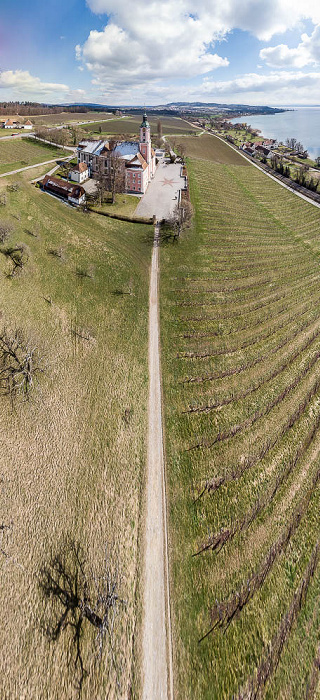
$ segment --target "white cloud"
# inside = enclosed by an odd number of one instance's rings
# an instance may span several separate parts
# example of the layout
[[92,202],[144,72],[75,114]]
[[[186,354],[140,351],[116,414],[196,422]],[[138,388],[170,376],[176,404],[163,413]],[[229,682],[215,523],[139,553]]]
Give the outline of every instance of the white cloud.
[[65,93],[69,91],[69,87],[65,84],[55,83],[43,82],[37,77],[33,76],[27,71],[18,70],[14,71],[9,70],[0,72],[0,89],[10,89],[11,92],[22,99],[26,96],[43,97],[53,94],[60,93]]
[[266,63],[269,67],[295,67],[300,68],[310,64],[316,65],[320,63],[320,25],[317,25],[311,35],[302,34],[300,44],[295,48],[290,48],[286,45],[282,44],[272,47],[263,48],[260,52],[260,56]]
[[205,79],[197,92],[198,99],[200,94],[205,101],[221,101],[221,99],[235,103],[268,104],[313,104],[319,101],[319,90],[320,72],[313,72],[305,73],[301,71],[296,72],[288,71],[273,71],[267,75],[255,73],[246,74],[229,81],[214,81]]
[[[269,41],[274,34],[296,27],[305,19],[311,19],[313,23],[320,23],[320,0],[263,0],[197,0],[196,4],[191,0],[135,0],[134,5],[128,0],[86,0],[89,7],[94,13],[106,15],[106,25],[102,31],[92,30],[82,46],[76,45],[76,58],[92,72],[94,85],[101,90],[101,94],[107,99],[115,95],[121,95],[135,86],[149,94],[152,87],[164,81],[179,79],[184,80],[207,74],[218,68],[229,66],[228,57],[218,55],[214,49],[215,42],[222,40],[235,28],[250,32],[261,40]],[[288,66],[291,59],[291,65],[299,68],[305,65],[301,49],[290,50],[286,45],[265,49],[264,60],[270,60],[270,65]],[[228,44],[222,44],[219,51],[224,54]],[[304,44],[311,38],[305,37]]]

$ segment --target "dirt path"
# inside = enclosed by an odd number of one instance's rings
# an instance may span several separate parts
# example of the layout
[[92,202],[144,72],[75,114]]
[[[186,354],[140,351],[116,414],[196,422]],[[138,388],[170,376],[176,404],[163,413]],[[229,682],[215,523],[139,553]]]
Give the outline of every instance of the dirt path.
[[147,481],[146,510],[145,560],[144,567],[144,612],[143,635],[143,700],[172,700],[172,661],[168,574],[167,541],[164,465],[161,401],[161,378],[159,344],[159,314],[158,291],[159,252],[158,243],[159,229],[156,225],[151,270],[149,304],[149,383]]

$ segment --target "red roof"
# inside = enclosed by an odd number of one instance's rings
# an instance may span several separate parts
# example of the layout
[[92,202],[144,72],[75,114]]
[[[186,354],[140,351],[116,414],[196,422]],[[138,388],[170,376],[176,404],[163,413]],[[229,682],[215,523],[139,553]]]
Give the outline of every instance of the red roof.
[[82,173],[87,171],[88,170],[88,166],[85,162],[81,162],[71,168],[71,172],[77,172]]
[[32,125],[32,122],[28,119],[25,123],[25,125]]
[[75,185],[71,183],[65,181],[61,179],[46,175],[43,180],[42,183],[43,188],[66,198],[70,196],[73,198],[80,198],[85,192],[84,188],[79,185]]

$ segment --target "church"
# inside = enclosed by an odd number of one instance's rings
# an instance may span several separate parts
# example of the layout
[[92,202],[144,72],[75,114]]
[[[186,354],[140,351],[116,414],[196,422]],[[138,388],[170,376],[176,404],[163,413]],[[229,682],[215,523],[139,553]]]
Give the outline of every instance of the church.
[[126,193],[139,194],[144,194],[150,181],[153,177],[155,173],[156,162],[155,153],[151,144],[151,139],[150,126],[145,112],[140,127],[140,141],[84,140],[79,143],[77,150],[78,164],[83,163],[87,164],[90,177],[96,177],[101,173],[107,175],[111,166],[112,160],[111,156],[116,156],[123,162],[124,176],[124,190]]

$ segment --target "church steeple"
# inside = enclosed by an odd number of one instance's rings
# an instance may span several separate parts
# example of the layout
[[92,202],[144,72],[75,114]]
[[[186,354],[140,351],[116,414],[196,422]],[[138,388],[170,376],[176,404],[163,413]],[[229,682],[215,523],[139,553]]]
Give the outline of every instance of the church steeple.
[[150,126],[149,122],[148,121],[146,111],[144,111],[143,118],[143,120],[140,127],[140,143],[143,144],[147,143],[151,143]]
[[144,111],[143,118],[141,125],[140,129],[141,128],[145,127],[146,128],[150,128],[150,126],[148,122],[147,117],[146,111]]

